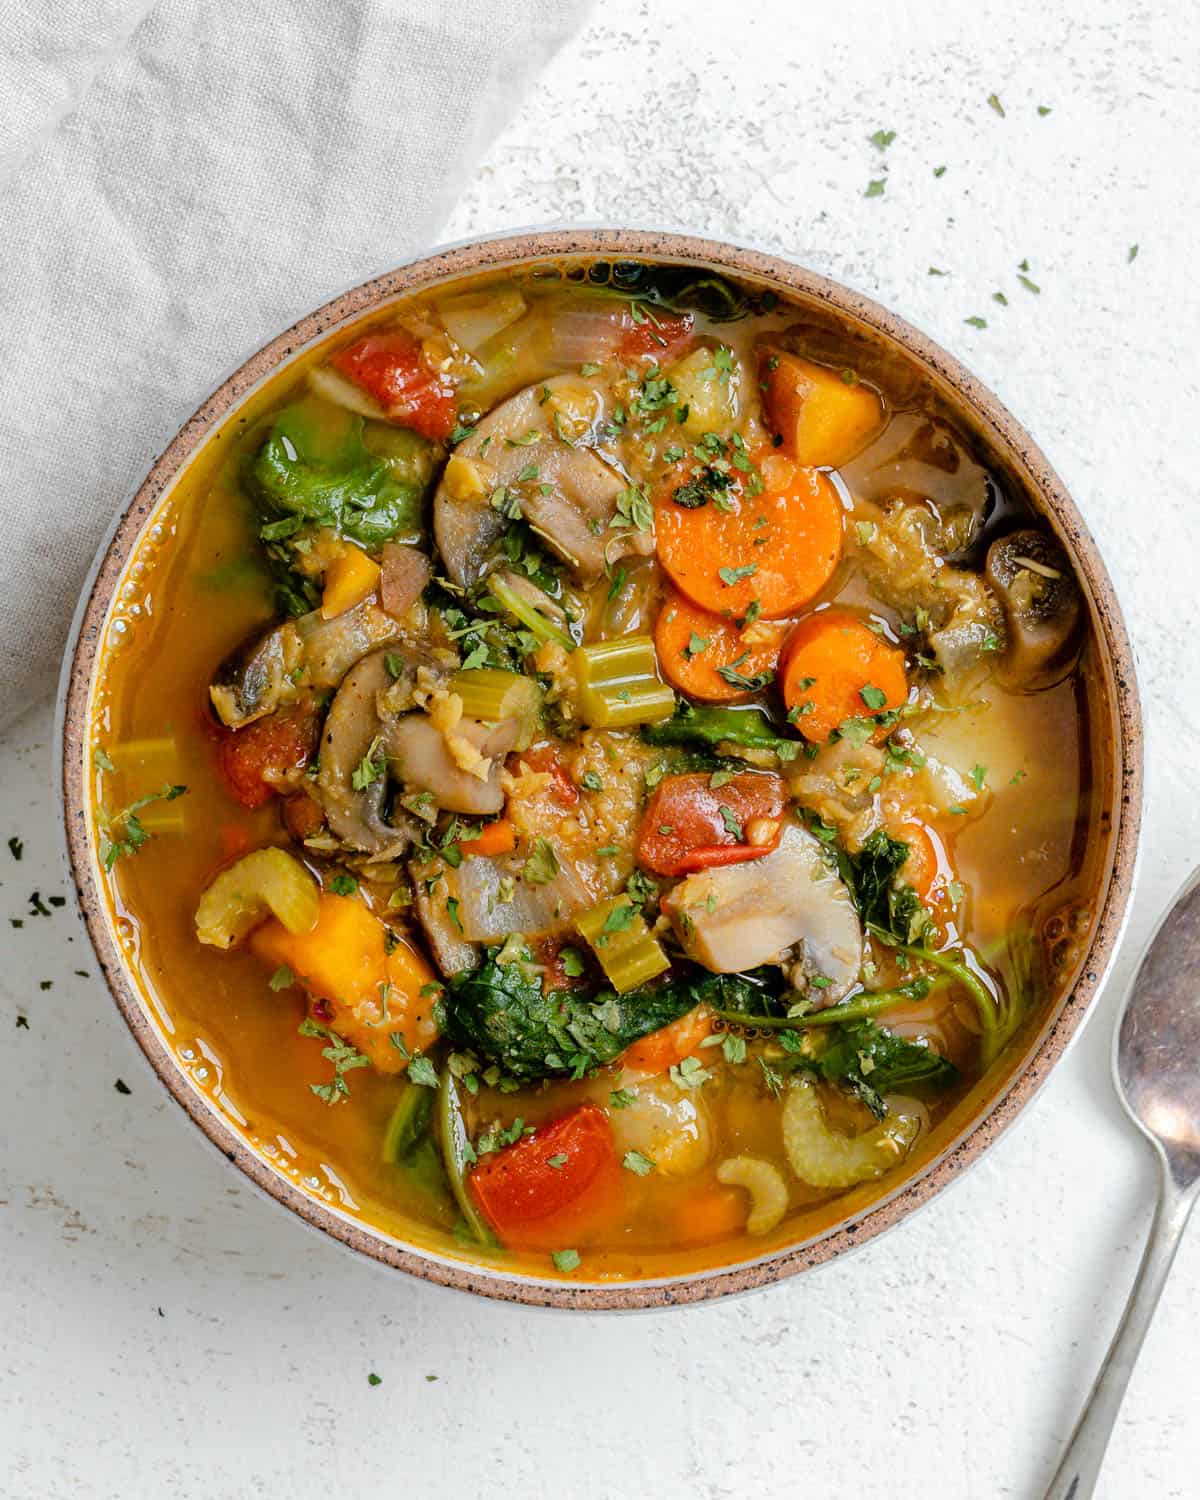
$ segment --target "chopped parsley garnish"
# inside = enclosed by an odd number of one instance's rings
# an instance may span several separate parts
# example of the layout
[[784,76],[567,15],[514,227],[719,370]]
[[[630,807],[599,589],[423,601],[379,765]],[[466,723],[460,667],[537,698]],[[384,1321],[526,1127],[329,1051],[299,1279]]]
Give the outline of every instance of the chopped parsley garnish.
[[146,843],[150,837],[137,815],[141,809],[159,800],[170,802],[187,793],[187,786],[164,784],[158,792],[141,797],[122,810],[110,815],[102,808],[97,810],[97,820],[104,836],[101,853],[102,862],[106,871],[110,871],[118,859],[132,855]]
[[522,879],[533,885],[544,885],[552,881],[560,872],[560,863],[553,849],[546,839],[540,837],[534,841],[529,855],[522,867]]
[[896,137],[896,130],[885,130],[881,128],[872,133],[868,138],[869,142],[883,152],[892,144]]
[[710,643],[709,639],[702,637],[692,630],[687,644],[680,654],[689,659],[707,650]]
[[358,882],[355,876],[346,873],[338,873],[329,880],[329,889],[335,894],[341,896],[350,896],[358,889]]
[[429,1058],[418,1053],[411,1061],[408,1071],[408,1078],[414,1083],[427,1087],[434,1088],[438,1087],[438,1076],[436,1068]]
[[886,179],[881,178],[870,180],[864,194],[865,198],[874,198],[883,196],[886,186]]
[[703,507],[708,501],[723,497],[733,486],[731,475],[707,464],[688,481],[674,489],[672,500],[683,508],[692,509]]
[[987,323],[985,319],[977,315],[973,315],[964,319],[965,323],[978,329],[983,329],[987,327]]
[[884,709],[887,701],[887,694],[881,689],[868,683],[860,691],[859,695],[866,707],[874,713]]
[[992,93],[987,97],[987,102],[994,112],[1002,118],[1006,118],[1006,112],[1000,99],[997,93]]
[[575,1270],[580,1264],[579,1252],[573,1248],[552,1251],[552,1259],[555,1266],[559,1271],[568,1272]]
[[722,583],[728,587],[732,587],[742,580],[753,576],[757,570],[757,563],[752,563],[734,568],[724,567],[718,568],[718,575]]
[[635,1090],[620,1088],[610,1092],[609,1097],[610,1106],[615,1109],[627,1108],[635,1102],[637,1095]]
[[584,788],[589,791],[598,792],[604,790],[604,784],[600,776],[595,771],[586,771],[581,778],[581,783]]
[[383,778],[386,772],[386,758],[380,736],[376,736],[362,759],[352,772],[351,778],[352,786],[355,791],[362,791]]
[[20,861],[22,857],[24,845],[22,840],[16,836],[12,836],[7,841],[9,850],[14,860]]
[[631,1149],[625,1153],[622,1162],[624,1168],[640,1176],[648,1175],[656,1165],[654,1161],[639,1150]]
[[697,1057],[685,1057],[680,1063],[670,1067],[669,1076],[680,1090],[691,1090],[699,1088],[712,1077],[711,1072],[704,1067]]
[[278,967],[271,976],[268,982],[269,989],[276,992],[289,987],[295,983],[295,978],[291,969],[285,964]]

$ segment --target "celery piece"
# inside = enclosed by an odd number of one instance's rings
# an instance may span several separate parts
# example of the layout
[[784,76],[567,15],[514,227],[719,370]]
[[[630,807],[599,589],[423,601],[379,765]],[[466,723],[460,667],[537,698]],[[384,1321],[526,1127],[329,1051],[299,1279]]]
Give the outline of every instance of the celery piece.
[[512,718],[518,719],[520,734],[514,748],[522,751],[530,746],[539,726],[542,700],[541,688],[533,678],[501,669],[479,668],[458,671],[450,680],[447,688],[461,698],[464,717],[493,723]]
[[272,912],[289,932],[297,934],[311,932],[319,917],[319,889],[314,878],[294,856],[275,846],[254,850],[217,875],[203,893],[194,918],[199,942],[225,950],[232,946]]
[[642,914],[627,896],[621,895],[607,900],[577,917],[576,928],[593,949],[610,983],[620,995],[656,977],[669,968],[670,962],[661,944],[651,934]]
[[439,1082],[438,1125],[444,1165],[452,1192],[470,1236],[486,1247],[495,1247],[496,1240],[474,1202],[467,1185],[467,1165],[474,1160],[456,1081],[448,1065],[443,1068]]
[[[120,742],[111,750],[111,759],[121,777],[127,796],[140,794],[148,788],[157,789],[164,784],[178,784],[184,781],[176,742],[173,735]],[[186,799],[160,799],[146,804],[137,814],[142,827],[148,834],[181,833],[186,831]]]
[[569,652],[575,650],[575,643],[572,638],[541,613],[501,578],[493,577],[488,580],[489,590],[498,604],[541,640],[555,642]]
[[382,1142],[381,1155],[384,1163],[393,1164],[401,1162],[425,1136],[429,1126],[434,1098],[433,1092],[428,1088],[405,1081],[401,1085],[401,1095],[390,1119]]
[[676,709],[673,691],[659,680],[653,642],[649,636],[632,636],[579,648],[573,656],[572,663],[578,685],[580,714],[588,726],[614,728],[661,721],[671,717]]

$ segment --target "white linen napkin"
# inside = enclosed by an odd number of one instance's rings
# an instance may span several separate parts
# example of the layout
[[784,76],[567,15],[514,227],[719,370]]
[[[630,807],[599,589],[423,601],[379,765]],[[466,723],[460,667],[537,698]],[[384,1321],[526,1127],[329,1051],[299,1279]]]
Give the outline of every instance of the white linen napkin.
[[120,500],[191,410],[244,356],[328,296],[415,253],[437,233],[476,155],[493,140],[539,69],[580,22],[587,0],[25,0],[0,2],[0,727],[52,693],[68,625],[91,557]]

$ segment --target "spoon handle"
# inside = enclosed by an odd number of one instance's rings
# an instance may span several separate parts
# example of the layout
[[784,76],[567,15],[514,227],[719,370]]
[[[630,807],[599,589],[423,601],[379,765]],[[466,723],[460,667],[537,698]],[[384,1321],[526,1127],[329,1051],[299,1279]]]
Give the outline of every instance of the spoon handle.
[[1164,1159],[1162,1163],[1160,1190],[1151,1230],[1127,1305],[1085,1406],[1052,1481],[1045,1494],[1045,1500],[1088,1500],[1094,1493],[1101,1465],[1134,1365],[1153,1316],[1196,1196],[1194,1189],[1183,1191],[1174,1182]]

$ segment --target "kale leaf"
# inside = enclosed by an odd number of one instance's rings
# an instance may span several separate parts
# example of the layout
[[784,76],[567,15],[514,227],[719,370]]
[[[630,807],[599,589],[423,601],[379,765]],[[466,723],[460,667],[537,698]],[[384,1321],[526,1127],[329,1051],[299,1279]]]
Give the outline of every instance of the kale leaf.
[[831,1035],[829,1044],[815,1061],[814,1070],[829,1081],[840,1083],[863,1100],[879,1119],[887,1113],[881,1097],[887,1093],[920,1085],[941,1088],[948,1086],[957,1076],[957,1071],[949,1061],[928,1047],[905,1039],[881,1027],[869,1019],[839,1025]]
[[423,487],[394,479],[388,459],[373,455],[363,439],[364,418],[310,395],[277,412],[265,441],[245,466],[245,485],[260,512],[262,539],[268,543],[286,543],[308,527],[326,527],[370,550],[378,550],[386,541],[398,538],[415,539],[419,534]]
[[711,747],[727,742],[749,748],[772,749],[783,761],[790,761],[800,753],[800,741],[779,735],[766,715],[759,709],[740,710],[711,707],[697,708],[685,702],[680,704],[673,718],[660,723],[644,726],[641,732],[644,741],[653,745],[697,745]]
[[698,1002],[689,983],[642,988],[620,995],[608,989],[592,997],[571,991],[542,992],[538,978],[528,978],[517,964],[500,965],[493,954],[477,969],[450,978],[442,1005],[444,1030],[456,1046],[469,1049],[497,1064],[510,1076],[525,1082],[558,1075],[581,1077],[592,1068],[608,1063],[634,1042],[680,1017]]
[[868,838],[859,852],[841,863],[841,870],[849,885],[863,921],[902,944],[918,944],[930,925],[929,913],[911,886],[897,883],[897,878],[909,856],[909,845],[879,829]]

